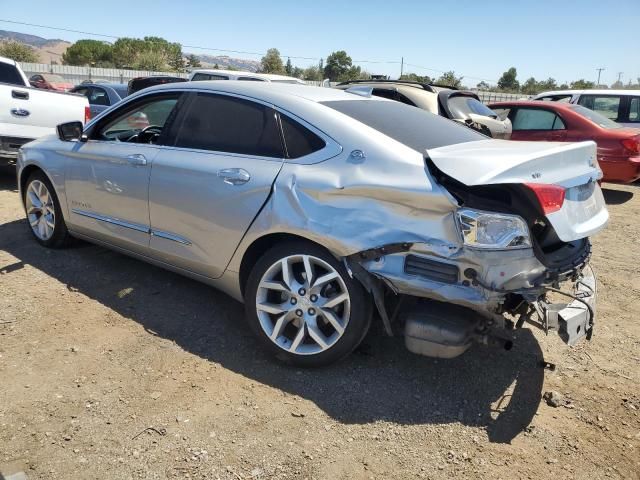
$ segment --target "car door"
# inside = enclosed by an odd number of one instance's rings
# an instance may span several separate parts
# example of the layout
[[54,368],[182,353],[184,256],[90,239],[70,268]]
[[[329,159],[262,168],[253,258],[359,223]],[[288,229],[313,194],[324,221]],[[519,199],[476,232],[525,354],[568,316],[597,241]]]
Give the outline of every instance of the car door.
[[70,213],[69,223],[72,230],[129,250],[143,253],[147,251],[149,243],[149,224],[148,189],[151,167],[160,147],[158,143],[162,137],[162,129],[168,124],[172,113],[177,107],[180,93],[167,92],[160,94],[151,94],[127,103],[93,125],[86,131],[89,140],[77,143],[67,155],[65,173],[65,184],[68,209]]
[[512,131],[511,140],[540,141],[566,141],[566,126],[562,119],[553,111],[543,108],[517,107],[511,109],[508,116],[512,124]]
[[224,94],[199,92],[191,94],[183,113],[179,114],[169,134],[173,136],[173,146],[163,146],[154,161],[150,182],[149,199],[151,229],[150,252],[155,258],[183,269],[213,278],[221,276],[241,239],[257,214],[268,198],[274,181],[284,161],[284,152],[276,112],[269,106],[255,101]]

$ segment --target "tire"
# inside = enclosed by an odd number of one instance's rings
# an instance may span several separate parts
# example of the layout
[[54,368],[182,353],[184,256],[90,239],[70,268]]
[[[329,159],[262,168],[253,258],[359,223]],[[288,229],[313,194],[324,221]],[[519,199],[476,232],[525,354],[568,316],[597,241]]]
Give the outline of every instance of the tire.
[[[54,188],[44,172],[38,170],[29,176],[23,194],[23,202],[30,231],[38,243],[47,248],[63,248],[69,246],[73,240],[69,233],[65,223],[59,201]],[[44,211],[41,204],[44,204]]]
[[[349,276],[344,265],[325,249],[315,244],[302,241],[292,241],[271,248],[257,261],[249,276],[245,290],[245,312],[250,326],[264,347],[282,362],[301,367],[322,367],[341,360],[353,351],[362,341],[370,327],[372,314],[372,300],[359,282]],[[289,272],[287,282],[283,273],[285,267]],[[308,280],[311,276],[311,286]]]

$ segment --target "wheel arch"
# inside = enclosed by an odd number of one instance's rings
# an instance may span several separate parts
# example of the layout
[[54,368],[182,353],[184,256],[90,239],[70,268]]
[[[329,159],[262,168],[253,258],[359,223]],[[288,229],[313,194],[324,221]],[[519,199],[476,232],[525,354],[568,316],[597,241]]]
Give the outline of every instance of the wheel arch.
[[267,251],[274,246],[280,243],[294,241],[303,241],[320,247],[326,250],[333,255],[336,256],[323,245],[309,238],[299,235],[291,233],[269,233],[254,240],[245,251],[240,264],[239,275],[240,288],[242,296],[244,296],[246,284],[253,266],[260,257]]

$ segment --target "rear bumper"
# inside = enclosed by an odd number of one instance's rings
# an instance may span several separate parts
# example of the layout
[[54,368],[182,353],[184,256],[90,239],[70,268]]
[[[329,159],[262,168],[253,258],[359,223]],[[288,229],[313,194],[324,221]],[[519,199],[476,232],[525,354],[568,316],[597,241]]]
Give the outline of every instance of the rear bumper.
[[632,183],[640,179],[640,157],[628,157],[630,158],[615,160],[611,160],[603,159],[599,160],[599,164],[603,172],[603,181],[608,182]]

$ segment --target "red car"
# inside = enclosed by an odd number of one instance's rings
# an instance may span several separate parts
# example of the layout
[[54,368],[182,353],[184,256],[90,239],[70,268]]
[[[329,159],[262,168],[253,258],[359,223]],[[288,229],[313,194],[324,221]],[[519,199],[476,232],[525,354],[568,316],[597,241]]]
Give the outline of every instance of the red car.
[[36,74],[31,76],[29,80],[31,86],[42,89],[60,91],[66,92],[75,86],[59,75],[44,73],[42,74]]
[[488,106],[502,118],[509,118],[512,124],[511,140],[573,142],[591,140],[597,143],[597,158],[604,175],[603,180],[610,182],[630,183],[640,179],[640,129],[623,127],[600,114],[579,105],[556,102],[534,101],[495,102]]

